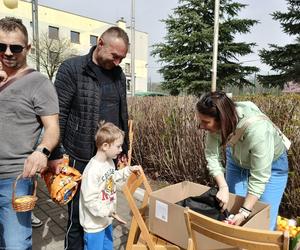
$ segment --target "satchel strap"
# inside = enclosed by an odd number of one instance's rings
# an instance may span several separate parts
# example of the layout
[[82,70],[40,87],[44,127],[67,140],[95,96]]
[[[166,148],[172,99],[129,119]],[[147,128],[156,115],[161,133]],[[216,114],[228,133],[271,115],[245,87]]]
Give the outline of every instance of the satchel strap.
[[232,147],[233,147],[244,134],[246,129],[252,124],[257,121],[264,120],[268,120],[273,126],[279,134],[281,136],[283,144],[284,144],[287,150],[290,148],[291,143],[289,140],[282,132],[266,115],[262,114],[261,115],[253,116],[245,120],[244,124],[239,128],[234,131],[229,137],[227,144],[228,145]]
[[0,88],[0,92],[4,90],[7,87],[17,80],[26,75],[36,70],[31,68],[26,70],[25,70],[21,72],[16,76],[12,78],[6,83],[2,86]]
[[267,116],[263,115],[256,115],[258,116],[253,116],[249,118],[246,119],[243,125],[239,128],[238,128],[231,134],[227,143],[227,145],[232,146],[234,146],[243,135],[246,129],[252,124],[257,121],[262,120],[269,120]]

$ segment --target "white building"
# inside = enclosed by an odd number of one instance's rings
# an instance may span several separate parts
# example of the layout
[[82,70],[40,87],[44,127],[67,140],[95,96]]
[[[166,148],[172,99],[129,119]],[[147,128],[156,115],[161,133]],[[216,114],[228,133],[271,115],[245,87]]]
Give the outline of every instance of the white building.
[[[95,45],[98,37],[105,30],[111,26],[117,25],[125,30],[131,40],[131,34],[130,29],[122,18],[114,24],[78,15],[52,8],[41,5],[38,6],[38,26],[40,35],[47,33],[50,39],[69,38],[74,48],[81,54],[87,54],[92,45]],[[135,91],[147,91],[147,87],[148,71],[147,67],[148,61],[148,33],[135,30]],[[28,30],[30,39],[32,40],[32,3],[20,0],[18,2],[18,7],[14,9],[7,8],[1,0],[0,1],[0,17],[13,16],[21,19]],[[122,61],[121,66],[125,73],[128,80],[128,91],[131,92],[131,54],[129,49],[129,51],[126,58]]]

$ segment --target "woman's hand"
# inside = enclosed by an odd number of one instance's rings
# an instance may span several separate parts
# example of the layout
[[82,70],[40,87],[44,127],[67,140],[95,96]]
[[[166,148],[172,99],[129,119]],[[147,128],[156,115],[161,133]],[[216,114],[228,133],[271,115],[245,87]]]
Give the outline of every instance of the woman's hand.
[[242,213],[239,213],[234,216],[234,217],[231,221],[232,224],[235,225],[239,225],[246,219]]
[[236,214],[232,220],[232,223],[235,225],[239,225],[248,218],[251,214],[253,208],[255,204],[258,200],[258,197],[252,194],[250,194],[248,193],[244,201],[243,205],[239,210],[238,214]]
[[227,185],[225,186],[223,186],[219,187],[219,190],[217,194],[216,193],[216,198],[219,200],[219,204],[222,209],[225,210],[227,208],[229,199],[229,190]]

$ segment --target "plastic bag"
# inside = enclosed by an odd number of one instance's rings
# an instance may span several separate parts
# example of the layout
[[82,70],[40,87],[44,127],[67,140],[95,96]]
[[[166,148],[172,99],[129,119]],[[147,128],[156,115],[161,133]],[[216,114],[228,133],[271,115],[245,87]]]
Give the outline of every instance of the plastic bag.
[[188,207],[192,210],[196,212],[200,213],[209,217],[220,221],[224,221],[229,215],[229,214],[228,210],[222,211],[222,210],[216,197],[218,190],[216,187],[212,187],[207,191],[199,196],[195,196],[189,197],[183,200],[176,203],[177,204],[184,207]]
[[79,171],[72,167],[68,166],[68,161],[69,163],[67,156],[64,156],[64,163],[60,166],[61,170],[59,174],[57,175],[52,172],[53,171],[48,170],[41,175],[44,179],[50,195],[51,199],[55,202],[59,204],[64,205],[71,201],[76,192],[78,188],[79,183],[81,179],[81,175]]

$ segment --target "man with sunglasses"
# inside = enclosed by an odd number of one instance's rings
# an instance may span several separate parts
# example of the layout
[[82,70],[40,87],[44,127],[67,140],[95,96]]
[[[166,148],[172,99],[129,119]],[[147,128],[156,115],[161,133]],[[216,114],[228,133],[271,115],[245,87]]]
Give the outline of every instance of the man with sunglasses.
[[[126,78],[119,64],[126,56],[129,44],[129,40],[125,31],[118,27],[111,27],[104,32],[99,38],[96,46],[92,47],[87,55],[71,58],[62,63],[57,73],[55,83],[59,99],[60,109],[60,118],[61,140],[63,147],[70,158],[70,165],[74,167],[82,173],[90,159],[96,154],[95,136],[99,122],[102,120],[113,123],[125,132],[126,138],[123,147],[123,155],[127,155],[128,135],[128,118],[126,94]],[[68,205],[68,209],[69,215],[67,233],[65,240],[65,249],[83,249],[83,229],[79,222],[79,188],[73,199]],[[54,169],[61,160],[57,160],[48,162]]]
[[[36,172],[42,172],[47,166],[47,161],[50,153],[57,144],[59,139],[58,111],[59,112],[57,95],[53,84],[42,74],[28,67],[26,59],[30,48],[27,31],[21,20],[12,17],[0,18],[0,63],[3,71],[0,76],[4,76],[0,84],[0,210],[0,249],[32,249],[32,240],[31,211],[25,212],[15,212],[12,207],[12,200],[13,184],[17,176],[21,176],[17,183],[16,190],[16,195],[21,196],[31,194],[32,188],[32,178]],[[37,143],[43,126],[44,132],[40,143]]]

